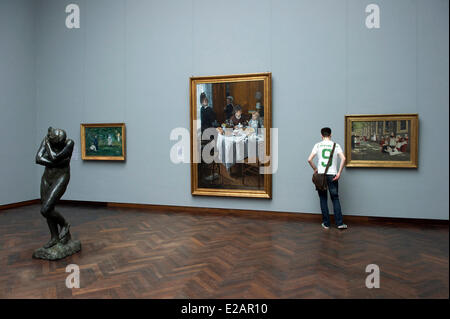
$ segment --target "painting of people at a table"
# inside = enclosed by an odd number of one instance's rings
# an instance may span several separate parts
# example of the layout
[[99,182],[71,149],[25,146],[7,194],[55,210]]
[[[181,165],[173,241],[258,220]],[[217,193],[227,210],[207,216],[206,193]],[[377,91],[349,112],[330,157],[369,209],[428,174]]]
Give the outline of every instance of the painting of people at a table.
[[264,174],[260,174],[261,158],[265,153],[264,114],[264,81],[242,81],[240,82],[216,83],[202,83],[196,85],[197,109],[197,141],[202,155],[211,155],[209,160],[202,156],[201,161],[198,165],[198,186],[204,188],[243,189],[254,190],[264,190]]

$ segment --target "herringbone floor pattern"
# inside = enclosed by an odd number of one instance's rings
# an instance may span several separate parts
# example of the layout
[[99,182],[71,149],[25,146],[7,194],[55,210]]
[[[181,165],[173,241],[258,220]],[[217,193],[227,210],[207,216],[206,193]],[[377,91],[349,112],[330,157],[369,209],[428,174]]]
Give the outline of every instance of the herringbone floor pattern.
[[[350,223],[347,232],[333,228],[323,231],[317,215],[310,218],[262,213],[189,213],[159,212],[134,209],[62,205],[59,210],[71,221],[73,237],[82,240],[82,252],[57,263],[31,259],[33,250],[48,241],[48,229],[36,205],[0,212],[0,298],[449,298],[449,248],[448,225],[437,226],[401,223],[369,222]],[[365,285],[365,266],[373,263],[379,265],[381,272],[381,288],[368,290]],[[65,287],[66,265],[75,263],[81,267],[81,289],[69,289]]]

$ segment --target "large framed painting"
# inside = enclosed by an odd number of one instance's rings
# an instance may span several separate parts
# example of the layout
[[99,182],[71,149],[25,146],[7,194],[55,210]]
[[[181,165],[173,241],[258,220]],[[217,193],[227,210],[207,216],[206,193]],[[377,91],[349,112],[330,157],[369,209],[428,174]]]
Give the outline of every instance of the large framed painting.
[[81,124],[81,151],[83,160],[96,160],[119,161],[124,161],[126,157],[126,144],[125,123],[99,123],[97,124]]
[[392,114],[390,115],[347,115],[345,123],[346,130],[345,139],[347,163],[346,167],[381,167],[404,168],[418,168],[418,131],[419,121],[418,114]]
[[272,197],[271,138],[271,73],[197,77],[190,78],[191,152],[191,191],[192,195],[238,197],[267,198]]

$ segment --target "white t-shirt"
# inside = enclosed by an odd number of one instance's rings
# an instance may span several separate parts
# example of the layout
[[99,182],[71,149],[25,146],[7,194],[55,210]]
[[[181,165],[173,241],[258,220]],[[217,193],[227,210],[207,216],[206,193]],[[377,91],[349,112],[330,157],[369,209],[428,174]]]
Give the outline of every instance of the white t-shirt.
[[[318,160],[317,163],[318,173],[323,174],[327,165],[333,146],[334,142],[330,140],[324,140],[315,144],[312,151],[312,154],[317,155]],[[327,175],[337,175],[337,164],[338,154],[343,153],[343,151],[340,145],[336,143],[336,145],[331,164],[327,172]]]

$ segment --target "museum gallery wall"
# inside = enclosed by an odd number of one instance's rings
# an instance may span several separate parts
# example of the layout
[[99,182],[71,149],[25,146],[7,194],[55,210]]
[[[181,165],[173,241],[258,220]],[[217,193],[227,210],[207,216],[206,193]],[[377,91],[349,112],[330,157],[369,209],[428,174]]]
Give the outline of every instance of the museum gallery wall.
[[[339,188],[345,214],[354,215],[448,219],[448,173],[435,164],[438,157],[448,164],[448,152],[436,146],[444,135],[448,137],[448,39],[448,15],[448,2],[434,1],[431,6],[423,1],[388,1],[380,3],[383,18],[379,29],[369,29],[364,25],[365,3],[357,1],[342,2],[258,1],[233,1],[233,14],[229,15],[228,4],[218,1],[79,1],[82,16],[80,29],[68,29],[64,27],[66,1],[19,2],[13,5],[25,7],[25,15],[32,11],[36,18],[24,28],[3,28],[14,39],[14,32],[31,32],[34,39],[30,48],[35,58],[17,55],[30,66],[17,84],[34,102],[34,108],[12,110],[20,118],[27,113],[29,125],[36,125],[28,132],[18,130],[15,125],[2,117],[2,136],[9,136],[13,130],[21,141],[33,136],[35,147],[49,126],[64,128],[76,142],[71,164],[72,180],[63,199],[210,207],[318,213],[320,209],[306,160],[313,146],[320,138],[320,127],[329,126],[333,129],[333,139],[342,145],[346,145],[345,116],[363,114],[381,115],[396,114],[419,114],[417,169],[369,167],[346,168]],[[277,157],[276,170],[272,177],[272,199],[257,199],[191,195],[191,165],[172,163],[169,153],[177,140],[169,140],[173,128],[190,128],[190,78],[254,73],[272,73],[272,127],[277,129]],[[80,123],[126,123],[126,161],[82,161]],[[383,156],[406,156],[401,154],[391,155],[379,140],[366,140],[360,134],[358,142],[376,142]],[[17,187],[9,185],[1,199],[4,205]],[[40,178],[43,170],[35,169],[28,174],[34,174],[33,180]],[[24,51],[20,44],[7,49],[12,53]],[[38,185],[34,185],[31,197],[38,198]],[[12,105],[18,97],[6,92]],[[407,133],[400,133],[399,143],[405,142]],[[36,78],[32,84],[25,81],[27,75]],[[189,148],[181,150],[183,157],[190,152]],[[358,124],[354,130],[370,129]],[[400,131],[405,129],[405,122],[399,122]],[[5,176],[15,175],[15,171],[5,172]],[[252,93],[252,105],[258,101]],[[436,185],[436,189],[430,189],[425,185]]]

